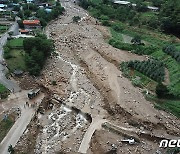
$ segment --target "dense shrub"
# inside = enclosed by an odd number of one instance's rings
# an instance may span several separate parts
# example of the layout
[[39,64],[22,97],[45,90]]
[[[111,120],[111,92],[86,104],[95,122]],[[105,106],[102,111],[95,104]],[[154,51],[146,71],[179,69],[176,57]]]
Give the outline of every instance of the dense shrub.
[[111,26],[110,22],[106,20],[103,20],[102,23],[102,25],[107,26]]
[[156,87],[156,93],[158,98],[163,98],[165,96],[169,95],[169,92],[166,86],[161,83],[159,83]]
[[52,52],[54,48],[54,46],[52,40],[47,39],[44,35],[38,35],[37,37],[33,38],[29,38],[25,39],[23,43],[24,49],[26,53],[25,58],[25,62],[28,70],[31,75],[39,76],[41,70],[42,69],[47,58],[48,57],[49,57]]
[[110,39],[109,42],[109,44],[116,48],[124,50],[130,51],[137,54],[142,55],[149,55],[158,50],[158,48],[154,46],[148,46],[138,45],[134,45],[126,43],[123,43],[119,41],[117,41],[114,39]]
[[165,48],[164,46],[162,50],[164,50],[162,51],[169,55],[173,57],[176,61],[180,63],[180,51],[178,49],[177,50],[175,46],[171,45],[166,45]]

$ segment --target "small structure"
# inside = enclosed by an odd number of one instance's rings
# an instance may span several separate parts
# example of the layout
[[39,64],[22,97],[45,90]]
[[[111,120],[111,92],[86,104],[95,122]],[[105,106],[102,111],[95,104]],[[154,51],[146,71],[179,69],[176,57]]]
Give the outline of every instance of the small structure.
[[131,139],[127,139],[121,140],[121,142],[125,142],[130,144],[131,145],[135,144],[135,141],[132,137]]
[[23,22],[25,30],[26,29],[37,29],[41,28],[41,25],[39,20],[24,20]]
[[52,9],[47,8],[44,10],[48,13],[52,12]]
[[0,12],[6,12],[6,10],[5,10],[1,8],[0,7]]
[[160,9],[158,7],[148,6],[147,7],[148,9],[152,11],[158,11]]
[[127,5],[131,3],[132,2],[124,1],[114,1],[115,4]]
[[[115,4],[124,5],[131,5],[135,7],[137,6],[137,4],[129,2],[130,1],[123,1],[115,0],[114,2]],[[157,11],[160,9],[158,7],[148,6],[147,7],[148,9],[152,11]]]
[[4,4],[0,4],[0,8],[3,9],[4,9],[8,6]]
[[28,97],[29,99],[33,99],[35,97],[40,93],[40,89],[34,89],[32,90],[28,93]]
[[25,29],[20,29],[20,34],[29,34],[29,30]]

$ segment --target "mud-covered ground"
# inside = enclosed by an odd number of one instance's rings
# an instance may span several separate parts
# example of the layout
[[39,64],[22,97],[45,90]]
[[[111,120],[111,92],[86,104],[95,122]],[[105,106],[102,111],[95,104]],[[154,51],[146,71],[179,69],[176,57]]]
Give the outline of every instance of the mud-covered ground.
[[[155,136],[174,137],[167,134],[179,136],[180,125],[180,121],[175,117],[162,111],[156,110],[151,102],[149,102],[143,97],[142,90],[133,86],[129,80],[122,76],[122,72],[119,69],[119,64],[124,61],[135,60],[144,60],[148,57],[139,56],[126,51],[115,49],[104,41],[110,36],[109,31],[104,27],[96,24],[96,20],[87,14],[88,13],[73,3],[71,2],[61,2],[66,10],[65,14],[49,24],[46,29],[47,36],[55,42],[55,54],[48,60],[47,64],[42,73],[42,75],[37,81],[48,88],[55,94],[53,97],[62,100],[62,102],[70,107],[74,106],[82,112],[90,114],[92,118],[92,122],[82,124],[83,126],[76,130],[78,114],[61,107],[54,108],[50,113],[46,113],[39,118],[42,127],[42,131],[36,140],[35,153],[47,153],[51,154],[60,151],[67,153],[96,153],[96,148],[104,153],[108,152],[112,147],[111,143],[119,147],[117,153],[147,153],[152,150],[154,152],[157,150],[158,142],[151,141],[151,138],[141,137],[139,145],[133,145],[133,149],[128,145],[121,143],[120,139],[122,138],[111,132],[101,131],[97,131],[103,123],[107,121],[115,125],[142,131],[149,131]],[[73,23],[72,18],[77,15],[81,17],[80,23]],[[51,84],[55,80],[57,85]],[[73,131],[77,132],[73,135]],[[91,141],[92,134],[93,136]]]

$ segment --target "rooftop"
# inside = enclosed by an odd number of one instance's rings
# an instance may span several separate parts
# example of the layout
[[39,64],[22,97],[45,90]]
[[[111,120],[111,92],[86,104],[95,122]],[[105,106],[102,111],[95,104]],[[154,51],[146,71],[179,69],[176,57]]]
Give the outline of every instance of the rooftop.
[[126,5],[131,3],[127,1],[115,1],[114,3],[119,4],[121,4]]
[[24,20],[23,23],[25,25],[39,25],[40,23],[40,21],[38,20]]

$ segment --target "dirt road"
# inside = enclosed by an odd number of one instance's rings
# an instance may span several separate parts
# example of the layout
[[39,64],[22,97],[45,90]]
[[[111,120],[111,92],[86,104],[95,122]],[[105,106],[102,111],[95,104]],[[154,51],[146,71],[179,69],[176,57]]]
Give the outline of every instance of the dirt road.
[[[24,105],[27,100],[27,92],[28,91],[17,94],[19,96],[17,97],[12,97],[10,100],[10,102],[17,101],[17,104],[13,104],[17,106],[21,109],[21,114],[20,116],[10,130],[6,136],[2,141],[0,145],[0,154],[8,154],[8,147],[10,144],[14,147],[26,129],[27,125],[28,125],[32,118],[35,113],[35,109],[30,107],[24,107]],[[32,101],[35,101],[36,103],[40,103],[44,97],[44,94],[42,94],[36,99]],[[8,101],[6,101],[5,104],[8,104]],[[23,97],[21,97],[21,94],[22,94]],[[9,107],[5,108],[8,109],[8,108]],[[12,108],[12,103],[11,106]]]
[[96,130],[101,129],[101,125],[106,122],[108,121],[104,119],[102,119],[99,117],[95,117],[92,121],[92,122],[85,134],[83,139],[79,148],[79,151],[77,152],[82,153],[87,153],[87,149],[88,150],[91,139],[91,138],[93,134]]

